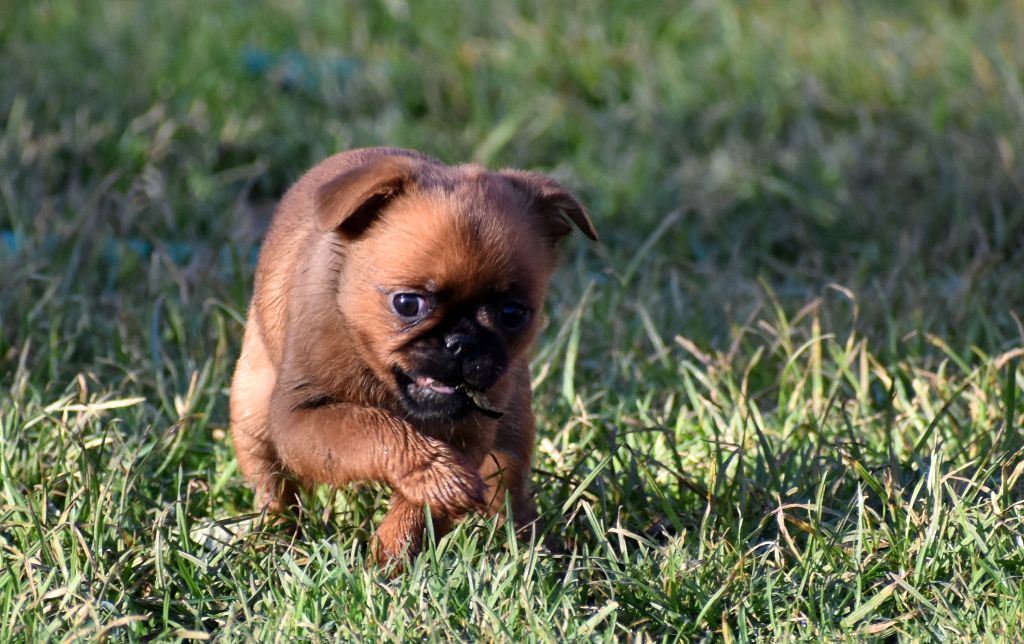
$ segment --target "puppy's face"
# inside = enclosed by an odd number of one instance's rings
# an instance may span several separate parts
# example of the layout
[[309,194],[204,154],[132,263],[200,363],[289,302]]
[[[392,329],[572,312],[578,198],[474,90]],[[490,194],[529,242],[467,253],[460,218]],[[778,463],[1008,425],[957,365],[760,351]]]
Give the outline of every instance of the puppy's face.
[[496,387],[512,363],[521,358],[535,334],[547,280],[554,263],[553,251],[518,213],[496,210],[504,205],[486,202],[487,195],[463,201],[456,195],[431,194],[398,198],[364,239],[352,245],[343,273],[339,304],[347,322],[370,350],[363,357],[382,381],[388,384],[410,414],[423,420],[458,418],[475,408],[498,404],[502,395]]
[[[499,416],[506,399],[504,374],[522,360],[536,335],[547,282],[555,265],[557,239],[570,230],[564,206],[541,199],[542,185],[558,186],[538,175],[492,173],[475,166],[455,167],[400,161],[395,168],[386,162],[375,180],[385,182],[384,199],[361,199],[363,208],[333,230],[344,238],[337,294],[338,306],[364,362],[411,416],[422,421],[453,421],[472,413]],[[558,187],[559,194],[570,200],[587,226],[590,222],[577,202]],[[398,173],[400,186],[389,178]]]

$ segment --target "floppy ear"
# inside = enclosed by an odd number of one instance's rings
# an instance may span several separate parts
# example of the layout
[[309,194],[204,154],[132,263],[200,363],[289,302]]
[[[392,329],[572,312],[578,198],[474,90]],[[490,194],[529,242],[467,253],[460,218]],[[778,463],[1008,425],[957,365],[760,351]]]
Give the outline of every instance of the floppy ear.
[[574,195],[553,179],[541,173],[516,170],[506,170],[499,173],[527,196],[531,207],[543,217],[543,224],[552,240],[556,241],[571,233],[573,223],[588,238],[595,241],[599,238],[586,210]]
[[323,231],[336,230],[349,239],[359,236],[373,223],[383,206],[391,199],[404,191],[415,179],[419,164],[414,158],[396,155],[375,157],[362,164],[344,172],[321,187],[316,197],[317,219],[319,228]]

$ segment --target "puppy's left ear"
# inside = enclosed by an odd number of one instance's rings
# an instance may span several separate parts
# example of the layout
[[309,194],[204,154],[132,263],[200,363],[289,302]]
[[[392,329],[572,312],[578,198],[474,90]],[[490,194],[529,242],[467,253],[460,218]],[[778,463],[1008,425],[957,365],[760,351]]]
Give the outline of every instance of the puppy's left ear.
[[551,239],[556,241],[566,236],[571,232],[573,223],[585,235],[592,240],[598,240],[598,235],[585,208],[574,195],[555,180],[541,173],[516,170],[506,170],[499,173],[518,189],[526,194],[531,208],[539,213],[544,219],[543,223]]
[[397,155],[381,155],[372,157],[364,163],[344,172],[321,187],[316,195],[317,223],[321,231],[335,230],[350,239],[360,236],[375,221],[380,212],[390,199],[406,191],[415,178],[420,167],[420,162],[412,157]]

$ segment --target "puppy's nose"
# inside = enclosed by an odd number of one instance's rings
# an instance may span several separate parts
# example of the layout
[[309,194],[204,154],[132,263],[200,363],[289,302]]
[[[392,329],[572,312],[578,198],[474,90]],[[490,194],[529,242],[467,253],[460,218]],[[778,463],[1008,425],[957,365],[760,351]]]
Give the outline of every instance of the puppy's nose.
[[464,361],[476,358],[479,354],[479,347],[476,339],[472,336],[465,333],[453,333],[445,337],[445,347],[457,358]]

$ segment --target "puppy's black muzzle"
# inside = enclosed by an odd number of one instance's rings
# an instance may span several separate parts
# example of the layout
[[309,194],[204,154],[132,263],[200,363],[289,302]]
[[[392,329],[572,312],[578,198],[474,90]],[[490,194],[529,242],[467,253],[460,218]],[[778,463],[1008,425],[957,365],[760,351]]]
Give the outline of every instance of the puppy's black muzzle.
[[507,350],[498,337],[470,320],[463,320],[448,331],[420,341],[410,354],[412,369],[408,372],[396,371],[396,376],[406,409],[413,415],[423,419],[456,419],[475,409],[494,418],[501,413],[483,408],[474,398],[476,394],[485,394],[499,379],[507,367]]
[[455,331],[444,336],[444,344],[452,360],[452,370],[462,383],[472,390],[486,392],[500,377],[507,365],[507,358],[503,347],[488,331],[480,329],[475,333]]

